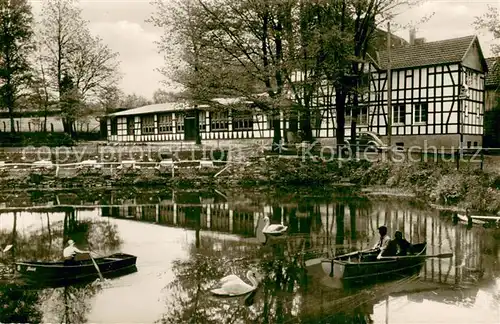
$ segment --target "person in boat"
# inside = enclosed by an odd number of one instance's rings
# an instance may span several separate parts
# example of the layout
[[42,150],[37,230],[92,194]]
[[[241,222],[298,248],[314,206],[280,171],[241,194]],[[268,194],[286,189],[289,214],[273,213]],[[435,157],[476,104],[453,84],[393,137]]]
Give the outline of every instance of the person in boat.
[[88,251],[81,250],[77,248],[74,241],[70,239],[68,242],[68,246],[63,250],[64,264],[67,265],[74,264],[75,262],[75,256],[79,253],[91,253]]
[[381,252],[382,252],[386,249],[388,245],[391,240],[390,236],[387,233],[387,228],[385,225],[378,227],[379,235],[380,233],[380,238],[373,248],[374,250],[378,250]]
[[411,253],[411,243],[404,239],[401,231],[396,231],[394,240],[391,240],[388,245],[384,252],[381,254],[384,256],[404,256],[410,253]]

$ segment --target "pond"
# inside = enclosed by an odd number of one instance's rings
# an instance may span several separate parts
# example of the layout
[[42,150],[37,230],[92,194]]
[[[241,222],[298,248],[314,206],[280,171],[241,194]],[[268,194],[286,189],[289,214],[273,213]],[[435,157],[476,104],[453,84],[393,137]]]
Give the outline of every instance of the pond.
[[[80,198],[79,194],[4,193],[0,209],[0,248],[13,243],[13,248],[1,256],[4,263],[14,260],[61,260],[64,243],[71,237],[80,249],[89,249],[102,256],[119,251],[137,256],[137,272],[97,283],[34,290],[3,284],[0,289],[0,322],[131,323],[464,323],[500,323],[500,255],[499,242],[493,229],[458,223],[451,213],[436,211],[409,201],[371,200],[339,196],[316,197],[290,194],[270,195],[241,194],[229,196],[223,192],[155,191],[126,194],[120,191],[104,190],[95,198]],[[452,252],[454,258],[428,259],[420,272],[410,276],[395,276],[391,280],[354,287],[343,287],[321,269],[320,259],[370,247],[378,240],[377,227],[386,224],[391,235],[399,229],[410,242],[428,242],[428,255]],[[247,269],[257,270],[260,286],[249,298],[216,298],[207,291],[221,278],[232,273],[244,279]],[[266,243],[262,232],[264,216],[268,216],[273,224],[283,223],[290,228],[286,238]]]

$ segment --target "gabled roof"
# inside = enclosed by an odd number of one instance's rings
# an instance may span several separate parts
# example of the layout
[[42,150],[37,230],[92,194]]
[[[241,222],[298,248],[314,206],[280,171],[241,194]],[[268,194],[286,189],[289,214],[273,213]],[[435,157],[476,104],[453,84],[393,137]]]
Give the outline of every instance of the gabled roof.
[[485,87],[490,88],[492,87],[497,88],[500,86],[500,57],[492,57],[490,58],[486,58],[486,60],[488,67],[488,73],[486,76],[485,83]]
[[[458,63],[462,61],[475,41],[477,42],[484,70],[487,71],[487,65],[482,54],[477,37],[474,35],[469,36],[432,42],[428,42],[411,46],[396,48],[391,51],[391,69],[397,69],[444,64]],[[388,67],[388,55],[387,51],[378,52],[377,63],[380,68],[384,70]]]
[[[115,117],[149,114],[168,112],[172,112],[190,110],[194,109],[196,107],[194,105],[190,105],[184,102],[167,102],[169,103],[154,104],[125,110],[113,113],[108,116]],[[242,104],[243,105],[250,104],[253,102],[243,97],[231,98],[216,98],[212,99],[213,102],[220,105],[227,106]],[[197,104],[197,108],[210,108],[210,105],[206,104],[198,105]],[[258,97],[263,97],[267,96],[267,94],[259,94]]]
[[177,111],[186,110],[190,108],[187,104],[181,103],[174,103],[170,102],[168,103],[154,104],[126,110],[110,114],[110,116],[116,117],[123,116],[138,115],[155,113],[160,112],[170,112]]

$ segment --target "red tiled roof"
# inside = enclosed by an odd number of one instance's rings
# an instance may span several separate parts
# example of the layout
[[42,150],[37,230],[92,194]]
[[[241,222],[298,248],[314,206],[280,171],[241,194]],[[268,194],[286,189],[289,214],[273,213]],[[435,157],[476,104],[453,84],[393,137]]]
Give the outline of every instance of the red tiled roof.
[[[412,67],[433,65],[451,63],[456,63],[461,62],[464,56],[472,43],[477,37],[473,35],[464,37],[414,45],[405,47],[397,48],[391,51],[392,69],[408,68]],[[378,52],[378,64],[381,69],[387,69],[388,61],[387,51]]]

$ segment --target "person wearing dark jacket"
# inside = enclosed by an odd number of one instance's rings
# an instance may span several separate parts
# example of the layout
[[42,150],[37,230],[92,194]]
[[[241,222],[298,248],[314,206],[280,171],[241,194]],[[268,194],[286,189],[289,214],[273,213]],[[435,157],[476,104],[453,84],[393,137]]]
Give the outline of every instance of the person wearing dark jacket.
[[382,256],[404,256],[410,253],[411,253],[411,243],[404,239],[401,231],[396,231],[395,234],[395,238],[389,242],[389,243],[387,247],[383,253]]

